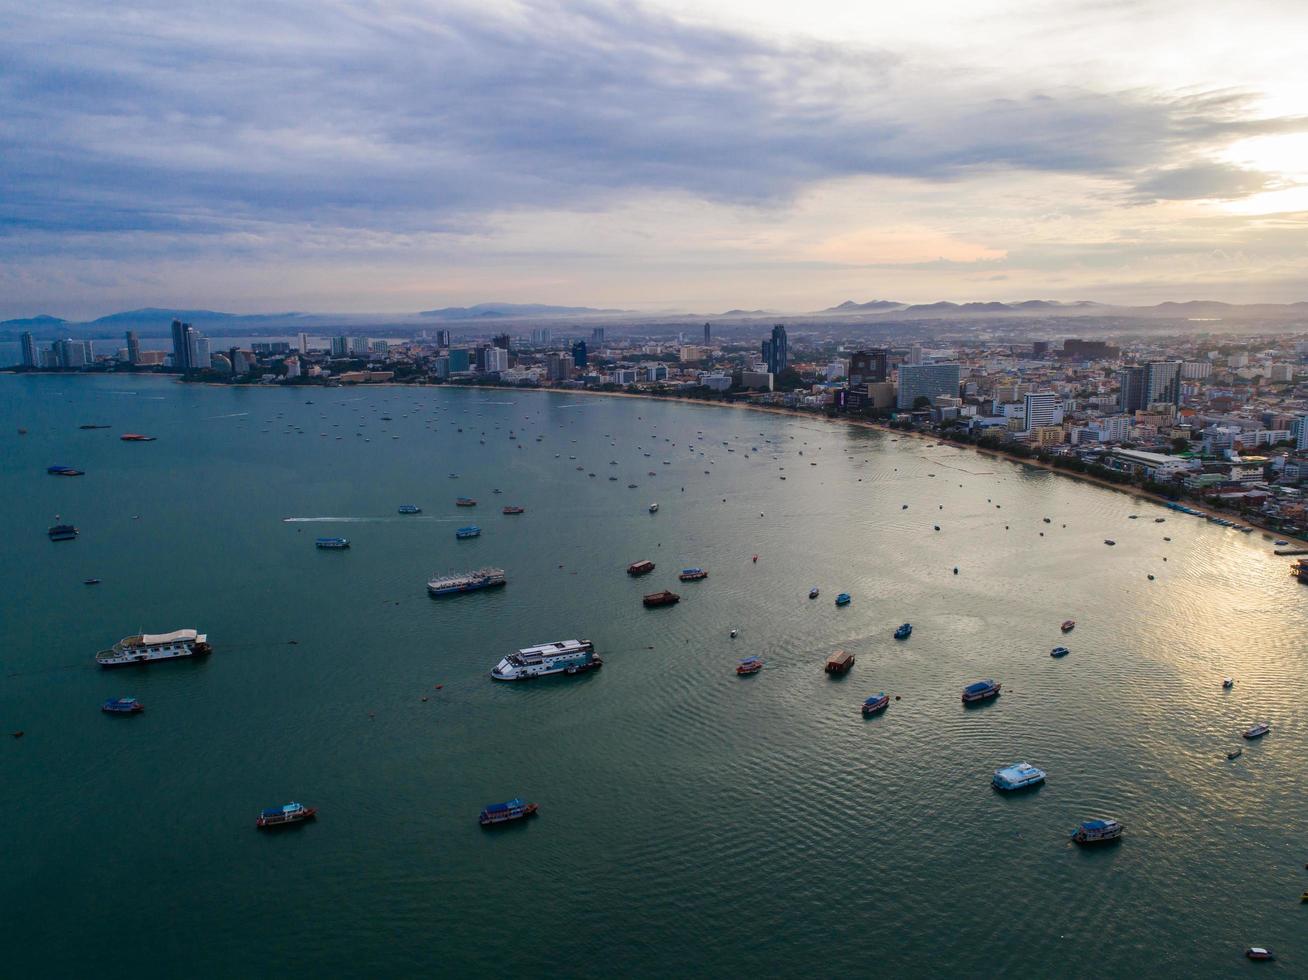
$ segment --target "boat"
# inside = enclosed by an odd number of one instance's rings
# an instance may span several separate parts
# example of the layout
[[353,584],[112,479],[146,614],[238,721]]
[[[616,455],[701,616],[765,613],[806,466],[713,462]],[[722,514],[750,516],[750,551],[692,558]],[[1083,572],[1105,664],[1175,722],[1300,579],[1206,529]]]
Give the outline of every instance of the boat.
[[101,580],[98,578],[89,578],[84,580],[83,584],[88,586],[101,584]]
[[992,786],[1002,791],[1013,791],[1027,788],[1041,784],[1045,781],[1046,775],[1044,771],[1025,762],[1020,762],[995,770],[992,779]]
[[764,661],[756,655],[739,660],[736,669],[736,673],[741,676],[754,674],[762,670],[764,666]]
[[1109,546],[1115,545],[1117,543],[1112,539],[1105,539],[1104,543]]
[[72,467],[55,465],[47,468],[47,473],[52,475],[67,476],[77,476],[84,475],[84,471],[78,470]]
[[503,570],[498,568],[484,568],[473,571],[433,577],[427,583],[428,594],[435,598],[475,591],[505,585],[507,581]]
[[137,433],[128,433],[120,436],[120,441],[133,442],[145,442],[156,441],[156,437]]
[[835,606],[844,606],[850,604],[853,598],[847,593],[839,593],[835,599]]
[[1222,689],[1229,689],[1233,688],[1234,682],[1232,678],[1227,677],[1222,680]]
[[819,590],[816,586],[810,589],[808,596],[810,600],[818,598],[819,594]]
[[627,573],[632,576],[639,576],[647,574],[651,572],[656,568],[655,563],[648,560],[640,560],[630,564],[627,568]]
[[48,537],[53,541],[59,541],[72,540],[76,538],[79,532],[74,525],[60,524],[48,528]]
[[738,633],[738,628],[732,628],[729,632],[729,637],[733,639],[737,637]]
[[268,808],[261,811],[256,820],[256,827],[263,829],[269,829],[298,823],[312,819],[316,816],[316,808],[307,807],[294,801],[279,807]]
[[1075,621],[1070,619],[1063,622],[1060,627],[1061,631],[1065,633],[1070,632],[1076,625]]
[[1166,519],[1161,517],[1159,517],[1154,519],[1154,523],[1164,523]]
[[533,816],[538,812],[538,804],[525,802],[519,798],[515,798],[506,802],[487,805],[480,813],[478,820],[480,825],[484,827],[501,824]]
[[884,692],[879,693],[867,698],[862,705],[861,709],[862,713],[865,717],[882,711],[888,706],[890,699],[888,695]]
[[701,580],[708,577],[708,572],[701,568],[696,567],[684,569],[678,575],[679,580],[684,582]]
[[1070,650],[1063,646],[1057,646],[1051,650],[1050,656],[1056,658],[1060,658],[1069,654]]
[[114,645],[111,649],[98,652],[95,658],[99,665],[105,668],[206,655],[212,652],[206,636],[193,629],[183,629],[163,634],[139,634],[126,637]]
[[330,550],[339,549],[346,549],[350,547],[350,543],[348,539],[343,537],[324,537],[315,539],[315,546],[320,549]]
[[665,590],[659,592],[648,594],[643,597],[643,604],[647,607],[657,607],[679,603],[680,597],[678,594]]
[[1270,732],[1270,725],[1265,722],[1261,722],[1252,726],[1242,733],[1243,738],[1251,740],[1264,736]]
[[502,514],[507,515],[518,515],[524,513],[525,509],[523,507],[514,505],[509,505],[502,508]]
[[406,504],[398,506],[398,513],[403,514],[421,514],[421,509],[419,506],[411,504]]
[[966,703],[974,702],[989,699],[995,697],[1000,693],[1002,685],[992,679],[986,679],[966,686],[962,691],[961,700]]
[[502,658],[491,671],[491,677],[496,680],[509,681],[526,680],[541,676],[560,673],[572,675],[601,667],[604,661],[594,653],[594,644],[581,638],[540,644],[521,649]]
[[475,525],[469,525],[456,530],[456,539],[468,539],[480,536],[481,530],[479,526]]
[[83,424],[79,425],[79,429],[86,430],[94,430],[111,428],[111,426],[106,424]]
[[1287,546],[1289,543],[1289,541],[1284,539],[1278,539],[1273,542],[1275,546]]
[[463,507],[473,507],[477,505],[477,501],[475,499],[464,497],[460,497],[456,499],[456,506]]
[[843,674],[848,672],[855,663],[855,656],[847,651],[840,650],[833,653],[827,658],[824,669],[827,674]]
[[134,697],[121,697],[108,699],[100,706],[103,713],[132,714],[142,712],[145,707]]
[[1248,947],[1245,952],[1246,957],[1253,960],[1274,960],[1276,955],[1270,950],[1263,947]]
[[904,623],[894,631],[894,638],[898,640],[904,640],[911,636],[913,629],[912,625],[909,623]]
[[1070,836],[1073,841],[1084,844],[1105,842],[1120,839],[1124,831],[1124,827],[1119,821],[1109,818],[1098,818],[1082,822]]
[[1239,748],[1227,752],[1226,757],[1228,761],[1236,759],[1242,755],[1243,750]]
[[657,513],[659,509],[658,503],[651,503],[648,508],[649,513]]

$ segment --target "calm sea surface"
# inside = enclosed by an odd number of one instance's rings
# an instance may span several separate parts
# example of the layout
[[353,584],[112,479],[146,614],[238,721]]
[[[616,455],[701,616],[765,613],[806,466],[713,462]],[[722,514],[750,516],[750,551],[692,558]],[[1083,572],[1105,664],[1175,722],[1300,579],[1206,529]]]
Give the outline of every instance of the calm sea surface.
[[[1099,488],[955,449],[807,420],[638,400],[469,390],[251,390],[182,386],[159,378],[5,377],[0,377],[0,724],[3,777],[0,933],[8,976],[539,975],[576,977],[825,976],[1237,976],[1258,968],[1240,955],[1252,943],[1276,949],[1280,974],[1308,976],[1307,765],[1308,597],[1261,534],[1241,535]],[[607,665],[596,674],[510,685],[488,679],[495,660],[516,647],[574,636],[593,639]],[[133,631],[205,630],[216,652],[206,660],[102,672],[92,656]],[[491,564],[507,569],[508,588],[433,602],[423,591],[428,575]],[[254,830],[257,809],[292,800],[320,807],[318,822],[272,835]],[[480,807],[518,795],[541,804],[537,819],[493,833],[477,827]],[[1049,771],[1045,787],[1001,796],[988,786],[994,768],[1022,759]],[[1103,814],[1125,822],[1125,840],[1093,851],[1067,843],[1077,821]],[[965,710],[959,689],[988,676],[1005,685],[998,701]],[[98,703],[118,694],[140,697],[144,715],[107,717]],[[847,678],[825,677],[823,658],[842,647],[858,657]],[[880,689],[897,698],[882,716],[864,721],[858,705]],[[644,610],[640,595],[667,587],[683,595],[677,607]],[[56,515],[82,529],[75,543],[46,540]],[[738,679],[732,667],[747,654],[767,659],[763,673]],[[349,552],[316,551],[314,537],[348,535]],[[631,580],[623,568],[639,557],[658,563],[652,576]],[[1273,734],[1249,744],[1238,733],[1265,719]],[[708,580],[679,585],[677,570],[702,564]],[[81,479],[46,476],[54,463],[85,469]],[[474,519],[481,538],[456,542],[453,529]],[[123,431],[157,435],[155,443],[121,443]],[[907,643],[890,637],[905,619],[915,626]]]

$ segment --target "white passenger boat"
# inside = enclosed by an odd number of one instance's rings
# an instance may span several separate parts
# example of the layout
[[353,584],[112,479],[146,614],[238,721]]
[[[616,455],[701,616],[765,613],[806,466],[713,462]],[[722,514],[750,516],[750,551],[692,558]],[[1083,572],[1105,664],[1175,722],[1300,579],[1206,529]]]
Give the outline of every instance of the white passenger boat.
[[522,649],[503,658],[491,672],[492,678],[498,680],[524,680],[551,674],[562,673],[572,675],[601,667],[603,662],[594,652],[592,641],[572,639],[537,645]]
[[199,634],[195,629],[184,629],[162,634],[140,634],[127,637],[121,640],[110,649],[96,653],[96,660],[103,668],[206,655],[212,651],[204,634]]

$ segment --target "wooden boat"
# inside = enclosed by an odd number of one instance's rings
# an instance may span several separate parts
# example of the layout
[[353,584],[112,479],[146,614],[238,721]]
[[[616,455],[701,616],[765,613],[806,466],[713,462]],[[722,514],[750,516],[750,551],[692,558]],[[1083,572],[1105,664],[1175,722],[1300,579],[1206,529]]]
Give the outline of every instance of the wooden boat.
[[762,670],[764,666],[764,661],[758,657],[748,657],[739,661],[736,668],[736,673],[741,676],[754,674]]
[[824,669],[828,674],[845,674],[855,664],[855,656],[847,651],[841,650],[833,653],[827,658]]
[[640,560],[630,564],[627,568],[627,573],[633,577],[647,574],[651,572],[656,568],[655,563],[648,560]]
[[643,604],[647,607],[657,607],[679,603],[680,597],[678,594],[665,590],[659,592],[648,594],[643,597]]
[[1069,619],[1063,622],[1060,627],[1061,631],[1065,633],[1069,632],[1074,628],[1076,624],[1074,620]]

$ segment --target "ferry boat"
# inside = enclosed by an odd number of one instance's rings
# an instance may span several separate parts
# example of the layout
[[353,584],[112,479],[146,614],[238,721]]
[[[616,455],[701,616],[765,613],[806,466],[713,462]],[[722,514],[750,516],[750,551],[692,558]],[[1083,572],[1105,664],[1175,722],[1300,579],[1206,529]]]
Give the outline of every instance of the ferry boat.
[[1070,619],[1063,622],[1060,627],[1061,631],[1065,633],[1070,632],[1076,625],[1075,621]]
[[648,560],[640,560],[630,564],[627,568],[627,573],[632,576],[639,576],[647,574],[651,572],[656,568],[655,563]]
[[855,663],[855,656],[850,652],[841,650],[835,652],[828,657],[824,668],[825,672],[831,674],[843,674],[848,672]]
[[350,547],[350,543],[348,539],[343,537],[324,537],[315,539],[315,546],[320,549],[332,550],[335,549],[346,549]]
[[316,808],[307,807],[294,801],[279,807],[268,808],[261,811],[256,820],[256,827],[263,829],[269,829],[298,823],[312,819],[316,816]]
[[1071,839],[1078,843],[1094,843],[1105,842],[1120,839],[1124,831],[1123,825],[1118,820],[1107,818],[1099,818],[1082,822],[1072,834]]
[[145,707],[134,697],[122,697],[107,699],[101,706],[102,712],[109,713],[132,714],[142,712]]
[[1251,740],[1264,736],[1270,732],[1270,725],[1265,722],[1261,722],[1252,726],[1242,733],[1243,738]]
[[679,580],[685,582],[702,580],[708,578],[708,572],[701,568],[696,567],[684,569],[679,573]]
[[1070,650],[1067,648],[1059,645],[1051,650],[1050,656],[1054,658],[1060,658],[1069,654]]
[[657,513],[659,509],[658,503],[651,503],[648,509],[649,513]]
[[810,588],[810,590],[808,595],[809,599],[815,599],[819,597],[820,592],[817,587]]
[[879,693],[866,699],[861,708],[862,713],[865,717],[882,711],[888,706],[890,699],[888,695],[884,692]]
[[1042,770],[1022,761],[1006,767],[995,770],[992,780],[992,785],[997,789],[1004,791],[1012,791],[1028,788],[1044,782],[1047,774]]
[[484,568],[470,572],[434,577],[427,582],[427,590],[429,595],[435,598],[475,591],[505,585],[507,581],[503,570],[496,568]]
[[96,662],[103,667],[111,667],[207,655],[211,650],[205,634],[199,634],[195,629],[184,629],[162,634],[138,634],[124,638],[108,650],[101,651],[96,654]]
[[477,505],[477,501],[475,499],[464,497],[460,497],[456,499],[456,506],[463,507],[473,507]]
[[520,515],[526,510],[520,506],[510,505],[502,507],[502,514],[507,515]]
[[526,818],[535,815],[538,811],[538,804],[525,802],[518,797],[507,802],[491,804],[482,809],[478,819],[481,826],[492,826]]
[[986,679],[966,686],[962,691],[961,700],[966,703],[984,700],[995,697],[1000,693],[1002,685],[992,679]]
[[643,595],[643,602],[644,606],[652,608],[675,604],[681,600],[678,594],[665,590],[659,592]]
[[894,631],[894,638],[898,640],[903,640],[911,636],[913,628],[910,623],[904,623]]
[[491,671],[492,679],[507,681],[525,680],[546,675],[560,673],[572,675],[601,667],[604,661],[594,653],[593,643],[588,640],[570,639],[523,648],[501,659]]
[[48,528],[48,537],[53,541],[59,541],[72,540],[76,538],[79,532],[77,527],[65,524],[60,524]]
[[135,442],[143,442],[156,441],[156,437],[137,433],[128,433],[120,436],[120,441]]
[[68,476],[77,476],[84,475],[84,471],[78,470],[72,467],[56,465],[47,468],[47,473],[51,475]]
[[398,513],[403,514],[421,514],[421,509],[419,506],[411,504],[405,504],[398,507]]
[[736,673],[741,676],[754,674],[762,670],[764,666],[764,661],[755,655],[750,657],[739,660],[736,669]]
[[851,603],[852,597],[847,593],[841,593],[836,596],[835,603],[836,606],[845,606]]
[[473,525],[460,528],[456,530],[456,539],[468,539],[480,536],[481,530],[479,526]]

